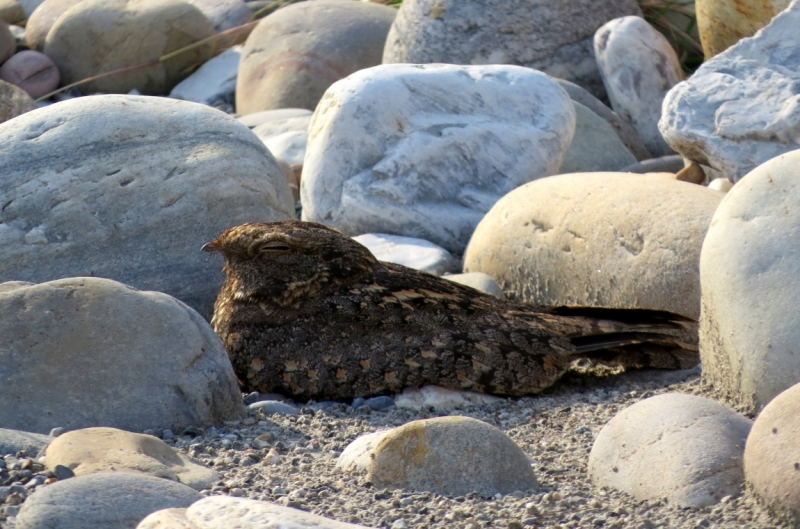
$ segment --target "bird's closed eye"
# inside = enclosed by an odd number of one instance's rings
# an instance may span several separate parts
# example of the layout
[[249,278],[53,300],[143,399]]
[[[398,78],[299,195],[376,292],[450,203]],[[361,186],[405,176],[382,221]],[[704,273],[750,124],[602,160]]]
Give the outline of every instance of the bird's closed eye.
[[279,242],[275,242],[273,243],[267,243],[259,247],[258,252],[282,251],[286,251],[291,250],[287,244]]

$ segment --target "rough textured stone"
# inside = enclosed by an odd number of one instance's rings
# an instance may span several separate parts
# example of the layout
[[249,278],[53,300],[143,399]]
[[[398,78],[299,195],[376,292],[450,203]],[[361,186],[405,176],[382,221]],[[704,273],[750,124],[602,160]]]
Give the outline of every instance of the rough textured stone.
[[390,233],[424,239],[461,254],[475,226],[499,197],[522,184],[557,172],[574,132],[575,110],[567,94],[547,76],[534,70],[513,66],[398,65],[386,65],[358,72],[330,87],[317,109],[308,132],[310,136],[301,185],[303,219],[325,223],[352,235],[368,232]]
[[189,522],[185,514],[187,509],[164,509],[150,514],[137,525],[135,529],[196,529],[196,527]]
[[59,18],[68,10],[84,0],[44,0],[32,13],[28,19],[25,27],[26,31],[26,40],[28,47],[32,50],[43,52],[46,38],[50,30]]
[[429,491],[445,495],[462,495],[472,492],[492,495],[534,489],[537,485],[531,465],[523,452],[505,433],[486,423],[468,417],[443,417],[410,422],[387,433],[374,449],[374,457],[369,469],[368,479],[378,488],[400,488],[408,490]]
[[595,53],[606,90],[613,110],[634,127],[652,156],[664,156],[673,152],[664,140],[658,128],[658,122],[661,116],[661,105],[668,91],[684,78],[679,59],[671,45],[663,35],[639,17],[628,16],[608,22],[597,31],[594,38]]
[[4,122],[37,108],[33,99],[22,89],[14,85],[0,80],[0,123]]
[[736,184],[727,194],[714,215],[702,248],[700,264],[700,278],[702,286],[702,308],[700,322],[700,353],[703,366],[703,376],[749,412],[760,409],[776,396],[800,380],[800,356],[798,352],[800,329],[797,324],[796,305],[800,290],[797,278],[800,273],[800,247],[789,242],[800,236],[800,212],[796,206],[800,200],[800,183],[798,171],[800,150],[777,157],[757,168]]
[[464,270],[483,272],[495,278],[509,297],[546,305],[567,305],[657,309],[670,311],[696,318],[700,310],[699,254],[710,220],[724,194],[703,187],[654,175],[636,175],[624,173],[584,173],[551,177],[522,186],[502,198],[478,225],[464,257]]
[[13,455],[22,450],[26,451],[29,456],[34,457],[53,439],[46,435],[11,429],[0,428],[0,457],[8,454]]
[[504,298],[505,294],[495,280],[489,275],[479,272],[474,272],[470,273],[456,274],[442,276],[444,278],[494,296]]
[[0,407],[0,424],[13,428],[45,433],[57,426],[70,430],[95,426],[108,426],[134,431],[150,428],[168,428],[177,431],[190,426],[206,426],[245,416],[240,392],[226,351],[202,316],[177,300],[159,292],[142,292],[113,281],[97,278],[70,278],[32,286],[20,286],[0,292],[0,314],[13,316],[0,319],[0,354],[3,383],[0,387],[0,401],[16,404]]
[[25,14],[23,6],[16,0],[0,0],[0,19],[8,24],[15,24],[25,20]]
[[109,428],[85,428],[65,433],[56,438],[47,448],[46,459],[47,468],[54,471],[59,464],[68,468],[77,476],[113,471],[146,474],[179,482],[198,490],[211,487],[213,483],[219,480],[219,475],[199,462],[172,448],[157,437]]
[[26,50],[14,55],[0,66],[0,79],[20,87],[29,94],[31,98],[37,99],[49,93],[58,87],[60,79],[59,71],[51,59],[39,52],[31,50]]
[[282,220],[295,217],[290,190],[277,163],[254,134],[230,117],[206,106],[163,98],[111,95],[74,99],[31,112],[0,126],[0,203],[5,206],[0,215],[0,281],[21,280],[40,282],[62,277],[95,276],[112,278],[141,289],[161,291],[179,298],[209,318],[223,278],[219,265],[199,249],[229,227],[245,222]]
[[597,487],[608,486],[625,492],[640,500],[665,498],[678,508],[702,507],[714,504],[727,495],[739,495],[743,481],[742,455],[751,424],[749,419],[709,399],[692,395],[669,393],[641,401],[620,412],[605,425],[598,435],[590,453],[588,473]]
[[379,260],[398,264],[439,276],[459,269],[459,264],[449,252],[443,248],[426,240],[392,235],[372,233],[357,236],[353,239],[367,247],[374,256]]
[[188,2],[196,7],[209,19],[217,33],[242,25],[249,21],[253,14],[244,1],[240,0],[188,0]]
[[221,102],[230,104],[234,103],[236,81],[242,46],[236,46],[225,51],[202,65],[198,70],[175,86],[170,93],[168,97],[210,105]]
[[744,455],[744,466],[745,478],[751,490],[775,513],[789,519],[793,527],[800,526],[800,474],[798,470],[800,458],[800,383],[788,389],[773,399],[756,418],[746,444]]
[[696,0],[695,5],[697,24],[700,40],[707,60],[718,54],[736,43],[743,38],[750,37],[758,30],[770,22],[773,17],[788,6],[791,0]]
[[337,459],[336,468],[344,472],[363,473],[367,472],[372,461],[372,455],[375,448],[390,430],[383,430],[366,434],[360,436],[348,444]]
[[387,39],[383,59],[383,63],[513,64],[537,69],[555,77],[575,82],[599,97],[605,94],[592,50],[592,37],[597,29],[611,19],[628,15],[641,15],[635,0],[611,0],[600,2],[589,0],[537,0],[513,3],[512,8],[506,0],[404,0]]
[[[213,26],[198,8],[179,0],[85,0],[67,10],[55,23],[46,37],[44,53],[55,62],[61,74],[63,84],[73,83],[99,74],[157,58],[214,34]],[[133,89],[145,95],[166,94],[194,68],[212,58],[213,44],[205,44],[164,62],[97,79],[81,86],[83,92],[127,93]]]
[[244,47],[236,91],[236,109],[239,114],[248,114],[262,110],[295,107],[313,110],[328,87],[335,82],[356,71],[380,64],[383,45],[396,12],[393,8],[369,3],[335,0],[317,0],[291,5],[265,18],[251,33]]
[[[182,513],[170,509],[169,515],[162,519],[157,512],[141,522],[137,529],[181,529],[185,527],[193,529],[228,529],[232,527],[239,529],[367,529],[366,527],[342,522],[297,509],[286,507],[272,503],[240,498],[215,496],[203,499],[193,504]],[[171,525],[154,524],[152,520],[158,516],[159,519],[168,521]],[[186,522],[185,526],[179,525]]]
[[203,497],[198,492],[182,484],[150,476],[120,473],[100,473],[73,478],[49,485],[26,500],[17,518],[17,529],[81,529],[89,527],[108,529],[129,529],[135,526],[150,513],[167,508],[187,507]]
[[482,406],[504,401],[500,397],[474,392],[449,389],[437,386],[425,386],[419,389],[406,389],[395,397],[396,407],[419,410],[431,408],[441,411],[450,411],[457,408],[464,408],[470,406]]
[[561,174],[568,173],[598,171],[615,171],[636,162],[636,159],[619,138],[612,127],[603,119],[582,104],[573,101],[576,115],[576,122],[575,133],[560,170]]
[[562,79],[554,79],[568,94],[573,101],[583,105],[608,122],[623,143],[638,160],[644,160],[652,158],[652,154],[647,149],[636,131],[629,124],[602,102],[586,90],[575,84]]
[[797,86],[800,81],[800,36],[800,1],[796,1],[753,37],[745,39],[702,65],[691,78],[675,86],[666,97],[659,127],[668,144],[685,157],[697,163],[709,166],[735,182],[759,165],[783,153],[797,149],[800,142],[800,113],[797,109]]

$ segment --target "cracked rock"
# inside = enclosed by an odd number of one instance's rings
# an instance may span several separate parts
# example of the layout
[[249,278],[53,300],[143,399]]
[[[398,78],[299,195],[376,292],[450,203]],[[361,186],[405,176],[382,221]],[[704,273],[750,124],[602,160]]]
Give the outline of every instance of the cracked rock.
[[699,253],[711,218],[724,193],[661,176],[620,173],[578,173],[541,179],[516,189],[497,202],[477,227],[464,256],[464,272],[484,272],[496,279],[508,297],[546,305],[594,306],[667,310],[697,319],[700,309]]
[[605,425],[596,438],[589,457],[588,472],[596,487],[611,487],[632,495],[638,500],[666,499],[678,508],[699,508],[715,504],[728,495],[739,495],[744,479],[742,460],[745,444],[751,425],[750,420],[726,407],[706,398],[678,393],[669,393],[650,398],[630,406],[616,415]]

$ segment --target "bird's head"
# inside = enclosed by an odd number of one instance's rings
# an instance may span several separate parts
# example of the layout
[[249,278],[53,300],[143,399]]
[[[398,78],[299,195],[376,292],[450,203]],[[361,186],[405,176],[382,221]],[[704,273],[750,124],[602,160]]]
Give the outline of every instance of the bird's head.
[[321,296],[364,278],[371,274],[377,262],[369,250],[349,237],[336,230],[320,224],[297,221],[282,221],[269,223],[249,223],[231,228],[201,248],[205,251],[221,253],[225,259],[225,271],[235,299],[248,299],[285,306],[295,305],[304,298]]

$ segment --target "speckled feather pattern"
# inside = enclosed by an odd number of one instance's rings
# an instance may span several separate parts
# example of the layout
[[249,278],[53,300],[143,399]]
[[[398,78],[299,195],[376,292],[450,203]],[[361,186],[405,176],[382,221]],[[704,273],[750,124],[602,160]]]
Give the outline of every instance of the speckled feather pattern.
[[398,265],[376,261],[366,248],[335,230],[313,223],[285,221],[265,224],[247,224],[230,229],[205,248],[224,254],[226,279],[216,303],[212,325],[229,352],[237,376],[245,391],[280,392],[298,399],[338,399],[389,393],[430,384],[502,395],[536,394],[554,383],[577,358],[588,357],[607,364],[634,367],[688,368],[697,362],[695,323],[667,313],[634,310],[554,309],[498,299],[461,285]]

